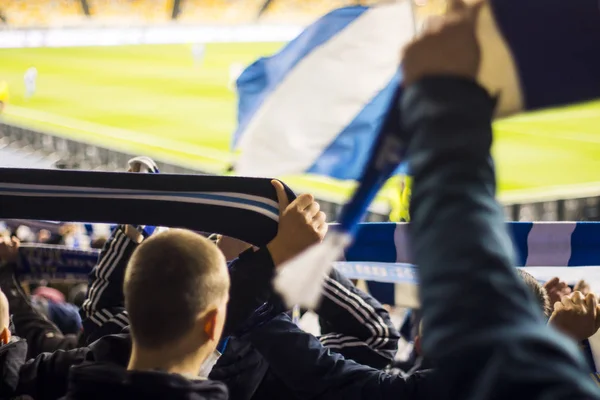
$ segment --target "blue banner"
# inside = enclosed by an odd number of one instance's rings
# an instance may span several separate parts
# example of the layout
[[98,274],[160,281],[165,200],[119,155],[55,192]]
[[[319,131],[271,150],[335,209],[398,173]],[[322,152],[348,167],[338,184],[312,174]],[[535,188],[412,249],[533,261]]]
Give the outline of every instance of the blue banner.
[[72,282],[87,282],[87,276],[92,269],[96,264],[99,254],[99,250],[89,250],[85,251],[64,247],[66,246],[33,245],[23,244],[19,249],[19,259],[17,273],[21,280],[56,280]]

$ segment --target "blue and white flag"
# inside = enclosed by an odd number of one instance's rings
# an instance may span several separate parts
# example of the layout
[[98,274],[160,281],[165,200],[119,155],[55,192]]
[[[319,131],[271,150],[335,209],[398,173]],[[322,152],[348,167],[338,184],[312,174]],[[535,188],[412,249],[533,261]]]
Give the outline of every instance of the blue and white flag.
[[358,179],[368,158],[400,80],[399,61],[400,49],[414,36],[415,28],[410,1],[401,2],[373,7],[355,6],[334,10],[310,26],[275,56],[260,59],[246,69],[237,81],[239,98],[238,119],[239,124],[233,138],[233,147],[242,151],[236,165],[236,170],[241,176],[276,176],[308,172],[343,179]]
[[[522,111],[570,103],[600,97],[600,53],[597,48],[600,41],[600,9],[596,0],[583,0],[575,2],[535,0],[488,0],[479,7],[475,30],[480,45],[481,63],[477,81],[491,93],[498,96],[497,115],[506,115]],[[287,303],[313,307],[318,301],[323,273],[328,271],[331,263],[350,243],[355,234],[357,224],[377,192],[403,159],[407,144],[410,140],[401,129],[397,103],[403,94],[400,86],[385,109],[385,119],[362,173],[359,186],[339,217],[340,227],[330,233],[323,243],[310,249],[289,262],[280,271],[274,282],[277,291],[282,294]],[[263,173],[261,165],[266,166],[270,174],[282,173],[276,169],[284,165],[290,167],[284,173],[292,173],[292,166],[302,165],[299,159],[309,160],[307,155],[316,154],[316,141],[308,140],[306,136],[319,135],[322,139],[328,137],[318,127],[331,127],[329,115],[338,116],[338,111],[352,95],[337,81],[335,87],[323,86],[325,93],[307,79],[307,85],[299,89],[295,86],[275,104],[260,109],[246,130],[250,139],[241,138],[242,157],[241,172],[246,174]],[[362,88],[363,83],[371,80],[371,74],[382,74],[364,64],[360,73],[354,75],[354,82],[346,82],[352,88]],[[293,128],[286,125],[289,112],[279,106],[293,104],[300,116],[292,120]],[[318,111],[304,106],[311,99],[296,96],[308,90],[313,94],[313,102],[321,107]],[[326,109],[321,98],[330,98],[332,90],[343,94]],[[329,69],[320,70],[324,65],[314,65],[313,74],[325,74]],[[361,36],[347,42],[349,50],[361,42]],[[399,48],[392,46],[387,49],[377,49],[388,54],[397,54]],[[404,1],[395,5],[407,13],[409,8]],[[358,58],[344,64],[350,65],[361,64],[364,59]],[[306,278],[305,265],[314,266]],[[379,17],[383,25],[387,16],[383,12]],[[378,21],[370,21],[376,31]],[[316,121],[316,125],[304,124],[308,121]],[[285,87],[285,79],[277,88]],[[401,25],[406,18],[395,21]],[[352,24],[342,32],[351,30]],[[288,142],[279,146],[279,141]],[[295,160],[286,165],[286,160]]]
[[[516,256],[516,266],[533,267],[541,267],[600,266],[600,222],[506,222],[509,233],[513,240]],[[409,223],[361,223],[354,243],[346,250],[345,261],[360,262],[408,263],[413,261],[411,256],[408,235]]]
[[[371,7],[349,7],[335,10],[319,19],[274,56],[260,59],[245,70],[237,82],[239,95],[238,128],[234,135],[232,146],[242,152],[235,167],[239,174],[249,176],[278,176],[308,172],[343,179],[358,179],[365,166],[395,89],[402,80],[398,71],[401,48],[412,39],[416,29],[409,0]],[[521,111],[577,102],[600,97],[600,50],[600,10],[596,0],[580,0],[573,2],[558,0],[489,0],[480,10],[476,28],[481,50],[481,63],[478,81],[492,93],[499,94],[498,115],[506,115]]]

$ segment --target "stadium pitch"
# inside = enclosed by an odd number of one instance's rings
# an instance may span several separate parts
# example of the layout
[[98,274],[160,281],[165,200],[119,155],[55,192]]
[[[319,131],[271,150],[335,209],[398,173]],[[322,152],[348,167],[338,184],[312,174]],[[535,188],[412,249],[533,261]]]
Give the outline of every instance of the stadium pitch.
[[[272,54],[281,47],[282,43],[220,43],[206,45],[200,52],[195,45],[151,45],[108,47],[0,49],[0,79],[8,82],[11,98],[3,117],[6,121],[49,131],[64,136],[203,169],[210,172],[224,171],[233,159],[229,150],[230,137],[236,126],[236,96],[230,85],[230,72],[263,56]],[[494,124],[496,137],[494,153],[498,168],[500,193],[504,195],[515,193],[532,196],[548,190],[573,191],[591,187],[600,187],[600,102],[514,117]],[[341,199],[351,190],[353,184],[336,182],[326,178],[296,177],[288,181],[300,190],[310,190],[332,200]],[[25,97],[24,72],[34,66],[38,72],[36,92],[30,99]]]

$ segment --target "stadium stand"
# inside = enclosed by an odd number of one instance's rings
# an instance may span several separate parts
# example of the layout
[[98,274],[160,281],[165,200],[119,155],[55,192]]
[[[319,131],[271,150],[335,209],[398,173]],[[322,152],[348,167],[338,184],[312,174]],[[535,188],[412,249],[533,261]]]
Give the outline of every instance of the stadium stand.
[[86,18],[82,9],[82,3],[78,0],[0,0],[0,12],[4,17],[6,23],[10,26],[18,27],[59,26],[64,26],[79,25],[85,22]]
[[[172,0],[89,0],[83,2],[78,0],[0,0],[0,19],[9,27],[45,27],[89,25],[115,26],[149,24],[160,24],[172,22],[173,8],[176,2]],[[181,23],[224,24],[229,25],[259,22],[266,23],[279,23],[308,24],[319,16],[339,7],[359,4],[368,5],[381,2],[381,0],[333,0],[329,1],[313,0],[274,0],[270,1],[260,0],[180,0],[177,21]],[[429,8],[432,4],[443,3],[439,0],[421,0],[414,3],[421,8]],[[89,16],[84,12],[84,3],[89,7]]]

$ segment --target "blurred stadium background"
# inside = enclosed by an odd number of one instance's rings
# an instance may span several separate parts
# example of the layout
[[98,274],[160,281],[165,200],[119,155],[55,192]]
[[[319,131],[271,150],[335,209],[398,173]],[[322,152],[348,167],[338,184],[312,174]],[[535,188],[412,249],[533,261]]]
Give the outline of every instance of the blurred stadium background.
[[[0,0],[0,82],[7,82],[7,105],[0,119],[0,165],[121,170],[131,155],[147,154],[158,160],[163,171],[178,173],[224,173],[235,159],[229,149],[230,138],[236,126],[236,94],[230,82],[236,71],[259,57],[273,54],[305,26],[330,10],[347,5],[377,3],[373,1],[339,0]],[[520,116],[496,122],[495,158],[498,165],[500,196],[505,204],[508,218],[514,220],[600,220],[600,103],[593,103]],[[296,191],[312,191],[325,207],[334,216],[354,184],[315,176],[284,177]],[[394,179],[380,196],[369,217],[373,221],[386,221],[397,202],[399,182]],[[414,7],[418,20],[443,11],[443,0],[415,0]],[[23,80],[25,70],[34,66],[38,72],[36,93],[28,98]]]

